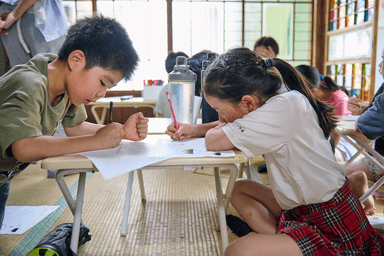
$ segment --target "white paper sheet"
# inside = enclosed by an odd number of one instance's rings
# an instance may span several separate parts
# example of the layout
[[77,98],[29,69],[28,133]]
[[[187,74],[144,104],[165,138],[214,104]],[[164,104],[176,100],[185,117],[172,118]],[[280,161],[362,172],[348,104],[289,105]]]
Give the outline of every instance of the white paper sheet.
[[31,228],[42,220],[51,213],[56,210],[60,206],[5,206],[5,215],[1,231],[0,229],[0,234],[11,234],[18,235],[22,234]]
[[236,156],[232,150],[228,151],[213,152],[206,150],[204,138],[193,139],[181,141],[174,141],[167,135],[149,135],[145,140],[137,142],[128,141],[124,140],[115,148],[103,150],[79,153],[91,160],[105,179],[111,178],[167,159],[180,157],[180,158],[203,157],[231,157]]

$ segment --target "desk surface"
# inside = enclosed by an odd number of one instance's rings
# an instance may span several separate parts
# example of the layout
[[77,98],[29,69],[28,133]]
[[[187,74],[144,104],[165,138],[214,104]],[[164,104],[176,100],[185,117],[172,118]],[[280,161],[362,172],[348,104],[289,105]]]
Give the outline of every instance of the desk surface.
[[336,128],[335,129],[335,130],[337,133],[346,135],[353,134],[358,134],[360,133],[356,131],[356,121],[359,116],[343,116],[343,120],[338,123]]
[[[243,152],[239,151],[235,151],[235,156],[226,158],[205,157],[201,158],[176,158],[168,159],[145,167],[158,166],[156,167],[167,166],[192,165],[215,165],[237,163],[243,163],[247,162],[247,157]],[[96,168],[89,159],[83,156],[79,155],[66,155],[64,156],[54,157],[43,160],[41,164],[41,168],[46,169],[61,169],[92,168]]]

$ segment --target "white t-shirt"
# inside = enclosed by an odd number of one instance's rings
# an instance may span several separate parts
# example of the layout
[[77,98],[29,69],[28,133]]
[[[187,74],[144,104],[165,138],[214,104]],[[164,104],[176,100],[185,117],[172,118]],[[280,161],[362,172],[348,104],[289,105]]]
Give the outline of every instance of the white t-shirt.
[[273,193],[281,208],[285,210],[294,208],[300,205],[304,205],[325,202],[331,199],[335,193],[345,182],[345,169],[336,160],[332,152],[331,145],[325,137],[322,130],[318,124],[318,119],[314,110],[305,96],[296,91],[290,91],[271,98],[261,107],[239,119],[225,125],[222,129],[233,145],[244,152],[250,159],[264,153],[268,171],[268,175]]

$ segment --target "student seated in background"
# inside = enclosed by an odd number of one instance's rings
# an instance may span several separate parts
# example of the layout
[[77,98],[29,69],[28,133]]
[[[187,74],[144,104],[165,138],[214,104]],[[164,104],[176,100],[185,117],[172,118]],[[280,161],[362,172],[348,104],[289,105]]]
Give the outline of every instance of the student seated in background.
[[[164,85],[159,94],[159,96],[155,107],[155,111],[159,117],[171,118],[172,116],[169,105],[168,99],[166,93],[166,92],[170,92],[169,91],[170,84],[168,83]],[[172,72],[174,67],[176,63],[176,58],[180,56],[185,56],[183,57],[189,58],[188,55],[183,52],[179,51],[180,52],[170,52],[167,57],[165,61],[165,68],[168,74]]]
[[[100,16],[80,20],[69,29],[65,40],[58,54],[38,54],[25,64],[16,66],[0,78],[0,129],[2,133],[0,140],[0,226],[3,220],[6,202],[8,197],[11,179],[26,168],[29,163],[51,157],[80,152],[116,147],[122,139],[137,141],[144,139],[147,135],[148,119],[141,113],[134,114],[124,124],[112,123],[105,126],[86,122],[86,112],[84,106],[105,96],[107,90],[113,87],[122,79],[129,79],[135,70],[139,58],[124,28],[114,19]],[[55,130],[59,123],[63,124],[67,137],[54,137]]]
[[260,57],[265,58],[276,58],[279,52],[279,47],[276,41],[271,37],[262,37],[257,40],[256,41],[254,45],[254,50]]
[[[347,174],[350,174],[359,171],[365,172],[367,176],[369,181],[375,182],[379,180],[384,174],[372,161],[365,157],[360,160],[355,161],[346,167]],[[365,108],[362,103],[364,102],[360,99],[355,97],[351,97],[348,102],[348,109],[355,115],[359,115],[364,114],[367,110],[374,111],[381,111],[379,110],[370,110],[374,105],[376,101],[379,100],[379,96],[383,94],[384,82],[377,91],[371,103]],[[383,134],[382,136],[375,136],[374,148],[380,155],[384,156],[384,138]],[[383,71],[384,51],[383,49],[382,56],[382,60],[379,65],[379,73],[384,77]],[[378,101],[376,104],[381,104]]]
[[[339,255],[343,254],[370,255],[382,255],[384,251],[384,240],[371,226],[358,199],[351,190],[343,166],[336,162],[328,138],[336,125],[330,114],[332,109],[324,103],[314,98],[302,78],[292,66],[279,59],[262,59],[254,52],[246,48],[236,48],[230,50],[215,60],[206,72],[203,88],[207,101],[219,114],[220,124],[205,134],[205,144],[207,149],[213,151],[238,148],[251,158],[265,153],[271,187],[267,186],[255,181],[240,179],[236,181],[230,201],[244,221],[239,218],[230,219],[227,223],[233,231],[244,224],[248,224],[252,228],[246,232],[234,232],[242,235],[226,248],[225,255]],[[282,93],[278,92],[283,83],[289,91]],[[175,128],[169,125],[168,130],[169,134],[177,132]]]
[[[300,65],[295,68],[311,83],[306,83],[311,92],[317,99],[321,101],[325,101],[323,97],[324,93],[321,92],[324,90],[329,90],[328,88],[332,86],[336,88],[336,85],[331,78],[322,76],[317,69],[317,68],[305,65]],[[368,189],[368,180],[367,176],[364,172],[360,171],[355,172],[351,174],[347,172],[347,177],[350,181],[351,189],[356,195],[357,197],[361,197]],[[348,96],[344,92],[337,94],[341,96],[332,97],[332,99],[333,100],[328,100],[331,97],[327,97],[327,101],[326,101],[330,106],[334,107],[332,114],[336,121],[340,120],[342,117],[342,115],[349,115],[351,111],[347,111],[346,108]],[[374,201],[371,195],[363,204],[365,213],[370,215],[375,213]],[[354,154],[358,151],[344,139],[338,144],[345,143],[350,147],[354,149]],[[340,137],[336,132],[331,132],[331,139],[336,135]],[[335,142],[331,143],[335,151]]]
[[[330,77],[321,75],[316,68],[305,65],[300,65],[296,67],[299,72],[309,79],[312,83],[311,91],[315,97],[319,100],[324,101],[328,104],[334,108],[333,116],[337,122],[341,120],[343,115],[351,115],[352,113],[348,110],[347,105],[349,97],[347,92],[344,87],[341,87],[334,82]],[[336,148],[341,137],[335,131],[332,131],[332,136],[334,140],[335,146]]]

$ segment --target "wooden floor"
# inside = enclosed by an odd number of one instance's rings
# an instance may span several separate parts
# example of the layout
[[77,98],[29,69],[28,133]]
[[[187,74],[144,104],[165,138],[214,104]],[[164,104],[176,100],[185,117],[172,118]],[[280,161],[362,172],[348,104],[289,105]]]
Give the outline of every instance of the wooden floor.
[[[92,240],[81,247],[78,252],[78,256],[87,255],[180,255],[221,255],[221,239],[217,214],[213,169],[200,170],[196,173],[173,169],[143,171],[147,200],[145,204],[141,202],[138,184],[135,176],[128,226],[128,233],[126,237],[120,236],[126,186],[128,175],[119,176],[113,179],[105,180],[100,173],[95,173],[88,179],[85,191],[83,218],[92,235]],[[29,167],[12,181],[10,195],[7,205],[56,205],[60,200],[64,202],[54,179],[47,179],[47,171],[40,169],[39,163]],[[43,233],[40,237],[27,232],[22,235],[0,235],[0,255],[26,255],[25,251],[17,250],[21,248],[32,248],[47,232]],[[73,217],[67,206],[62,214],[46,229],[50,231],[59,224],[73,222]],[[69,188],[77,181],[78,175],[64,177]],[[376,201],[377,212],[383,212],[384,206],[384,201]],[[259,175],[263,183],[269,184],[267,173]],[[223,186],[226,186],[228,174],[223,170]],[[234,241],[237,237],[229,232],[229,242]],[[231,204],[227,212],[237,215]],[[30,240],[34,235],[38,238]],[[254,162],[253,168],[258,169]],[[257,176],[257,171],[252,174]]]

